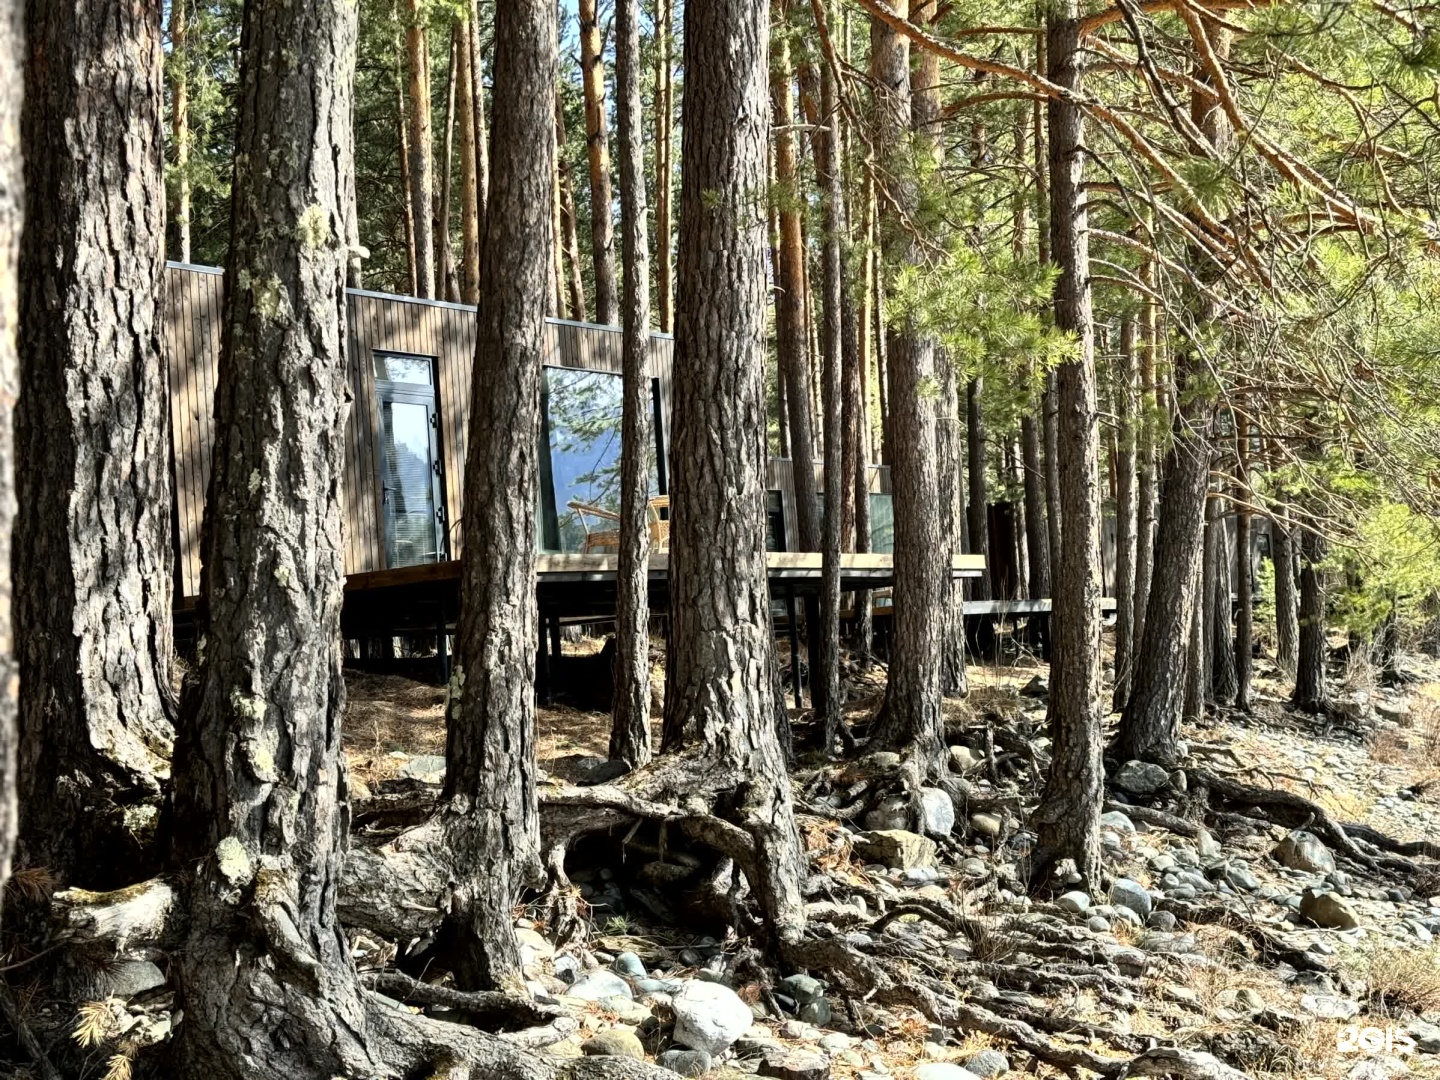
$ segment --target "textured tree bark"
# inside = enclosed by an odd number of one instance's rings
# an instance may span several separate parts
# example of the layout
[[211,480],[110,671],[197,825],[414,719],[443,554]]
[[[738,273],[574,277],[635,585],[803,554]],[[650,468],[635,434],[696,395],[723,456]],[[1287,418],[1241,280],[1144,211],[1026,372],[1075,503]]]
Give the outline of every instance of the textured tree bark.
[[452,29],[446,84],[446,102],[440,166],[440,190],[434,224],[435,228],[434,244],[437,254],[437,289],[448,302],[459,301],[459,282],[455,272],[450,239],[451,227],[452,188],[457,87],[461,46],[460,24],[456,23]]
[[408,79],[408,170],[411,183],[409,193],[411,212],[414,225],[416,253],[416,296],[423,298],[435,297],[435,256],[432,223],[434,215],[434,193],[429,59],[424,22],[423,0],[406,0],[407,23],[405,33]]
[[[1130,700],[1123,715],[1117,748],[1122,756],[1173,765],[1178,757],[1178,728],[1186,680],[1178,679],[1193,631],[1195,605],[1203,603],[1203,540],[1214,421],[1213,396],[1207,391],[1208,367],[1193,340],[1174,360],[1175,405],[1171,444],[1166,454],[1143,643],[1137,655]],[[1224,152],[1230,139],[1227,122],[1214,96],[1196,89],[1192,94],[1192,117],[1217,151]],[[1193,300],[1197,326],[1209,326],[1219,317],[1213,302],[1202,296]],[[1226,55],[1229,31],[1212,23],[1210,27],[1216,49]],[[1203,280],[1216,272],[1205,254],[1196,253],[1197,271]],[[1202,626],[1200,645],[1203,655],[1205,643]],[[1208,685],[1208,674],[1200,683],[1202,689]]]
[[1295,688],[1291,704],[1298,711],[1315,714],[1326,713],[1330,707],[1326,684],[1325,663],[1328,649],[1326,641],[1326,594],[1324,572],[1320,565],[1326,554],[1326,540],[1312,528],[1305,527],[1300,530],[1299,549],[1300,566],[1299,575],[1298,644]]
[[[397,97],[397,145],[399,149],[399,170],[402,193],[403,217],[410,295],[418,295],[419,281],[418,253],[416,239],[412,180],[410,172],[410,122],[405,80],[397,69],[396,85]],[[403,32],[397,40],[398,52],[404,53],[404,37]]]
[[666,333],[672,332],[674,307],[671,209],[673,201],[673,123],[672,0],[656,0],[654,39],[655,75],[654,107],[655,121],[655,226],[656,284],[659,330]]
[[561,101],[557,90],[556,101],[556,124],[552,133],[552,141],[556,144],[553,156],[555,166],[551,173],[551,212],[553,241],[552,245],[549,288],[547,303],[548,314],[559,318],[566,310],[564,256],[562,246],[565,233],[562,223],[562,194],[561,171],[564,161],[560,148],[560,119]]
[[20,393],[15,411],[16,495],[14,625],[25,629],[19,652],[19,865],[48,867],[66,884],[102,887],[128,882],[155,863],[150,839],[172,737],[171,648],[171,560],[168,384],[161,347],[165,235],[161,10],[158,0],[114,8],[71,0],[28,5],[25,99],[19,138],[24,157],[26,204],[20,263]]
[[1250,474],[1249,470],[1250,450],[1249,425],[1242,408],[1236,415],[1237,472],[1235,491],[1237,574],[1236,586],[1237,602],[1235,643],[1234,647],[1237,683],[1235,698],[1236,707],[1247,713],[1251,711],[1252,650],[1253,640],[1253,601],[1251,547]]
[[619,143],[623,285],[621,520],[617,575],[615,695],[609,753],[611,760],[623,760],[634,769],[651,758],[648,578],[648,515],[651,394],[649,368],[649,268],[640,74],[639,0],[617,0],[615,14],[617,119]]
[[1281,671],[1294,676],[1299,654],[1299,636],[1295,530],[1284,513],[1276,511],[1270,518],[1274,582],[1274,600],[1277,634],[1276,662]]
[[1180,717],[1187,723],[1197,723],[1204,718],[1206,691],[1209,675],[1206,665],[1207,652],[1204,622],[1203,587],[1203,558],[1197,562],[1194,572],[1194,587],[1196,598],[1193,604],[1184,651],[1184,664],[1182,669],[1183,695]]
[[481,202],[477,149],[477,79],[473,70],[472,25],[469,21],[454,23],[455,51],[458,62],[458,120],[461,138],[460,162],[461,168],[461,226],[462,240],[459,285],[461,302],[474,305],[479,303],[480,209]]
[[585,113],[590,200],[591,248],[595,285],[595,309],[597,321],[613,326],[619,322],[619,303],[617,298],[612,209],[612,191],[608,123],[605,98],[605,75],[602,38],[598,21],[597,0],[578,0],[580,60]]
[[1058,419],[1058,391],[1055,373],[1051,372],[1046,375],[1041,405],[1044,447],[1044,471],[1047,511],[1047,528],[1048,554],[1051,571],[1051,595],[1053,595],[1062,560],[1062,521],[1063,507],[1061,495],[1059,464],[1060,449]]
[[[952,359],[937,346],[935,366],[940,389],[936,420],[937,501],[941,539],[948,565],[949,557],[963,552],[965,504],[958,378]],[[939,56],[927,50],[916,56],[911,75],[912,121],[917,149],[928,156],[936,168],[944,162],[944,147],[940,137],[941,114]],[[955,582],[947,572],[943,589],[943,613],[941,671],[941,692],[945,697],[962,697],[969,693],[965,667],[964,582]],[[937,8],[935,0],[915,0],[910,15],[912,23],[927,29],[935,19]]]
[[1116,446],[1116,550],[1115,589],[1116,601],[1114,708],[1122,711],[1128,696],[1133,659],[1137,532],[1136,495],[1137,468],[1136,433],[1137,426],[1135,385],[1136,369],[1136,327],[1132,317],[1126,316],[1122,322],[1119,361],[1114,397],[1117,427]]
[[485,227],[489,180],[489,142],[486,125],[483,74],[483,51],[480,40],[479,0],[470,0],[469,38],[470,72],[472,88],[474,135],[474,153],[476,173],[477,203],[476,213],[479,234],[483,237]]
[[[564,277],[570,318],[576,321],[586,321],[586,302],[581,269],[572,171],[566,149],[566,134],[562,99],[557,91],[555,99],[555,137],[560,198],[559,206],[561,226],[563,230],[562,263],[566,268]],[[498,107],[495,115],[498,123]]]
[[[869,407],[869,395],[872,342],[870,330],[875,261],[872,243],[874,207],[873,176],[866,167],[861,180],[862,219],[858,231],[860,276],[856,284],[858,298],[846,303],[844,309],[847,354],[845,406],[850,414],[846,424],[854,443],[855,527],[854,552],[869,552],[871,547],[871,528],[868,463],[874,455],[870,448],[871,422]],[[869,590],[859,590],[854,597],[856,619],[852,644],[853,658],[862,671],[869,669],[873,653],[873,620],[872,597]]]
[[1030,596],[1034,598],[1051,597],[1049,529],[1045,507],[1045,471],[1041,459],[1040,430],[1033,416],[1027,414],[1021,418],[1021,451],[1023,467],[1023,484],[1026,524],[1026,541],[1028,564],[1028,586]]
[[347,410],[344,216],[352,163],[350,123],[357,9],[341,0],[303,5],[250,0],[244,10],[229,279],[216,405],[216,449],[205,523],[201,618],[204,647],[198,680],[189,687],[175,761],[176,865],[193,872],[189,932],[177,965],[185,1018],[178,1037],[184,1073],[220,1080],[318,1075],[370,1076],[382,1071],[367,1039],[363,999],[334,907],[348,822],[346,773],[339,743],[344,694],[338,634],[343,588],[343,545],[340,508]]
[[[1157,487],[1155,441],[1156,420],[1155,365],[1157,345],[1156,303],[1147,299],[1143,308],[1139,357],[1139,415],[1137,419],[1137,515],[1136,564],[1131,661],[1132,667],[1143,646],[1146,615],[1153,570]],[[1154,264],[1147,261],[1143,270],[1144,280],[1153,286]]]
[[848,230],[841,166],[840,112],[834,78],[827,64],[820,73],[820,123],[828,126],[816,132],[815,140],[819,166],[817,179],[823,198],[821,355],[824,456],[824,511],[822,517],[822,575],[817,624],[810,627],[811,636],[818,637],[812,695],[827,754],[833,749],[842,725],[843,696],[840,673],[841,550],[843,542],[845,492],[853,490],[844,452],[844,437],[842,372],[844,368],[842,310],[846,290],[843,273],[842,242]]
[[1217,496],[1213,501],[1206,533],[1213,535],[1213,543],[1207,539],[1207,562],[1209,644],[1210,650],[1210,698],[1215,704],[1229,706],[1234,704],[1238,687],[1235,657],[1235,639],[1231,620],[1232,563],[1227,526],[1225,522],[1225,501]]
[[[19,388],[18,348],[19,310],[18,266],[23,218],[23,166],[20,144],[14,140],[0,141],[0,903],[9,877],[17,830],[18,685],[12,617],[12,528],[15,516],[16,449],[13,422],[15,402]],[[0,131],[19,131],[22,121],[24,46],[23,4],[18,0],[0,4]]]
[[[775,300],[776,350],[779,370],[785,386],[796,511],[798,550],[817,551],[820,547],[820,515],[814,473],[815,446],[807,323],[805,278],[806,252],[801,225],[805,197],[798,187],[798,163],[794,132],[793,75],[787,34],[782,32],[773,39],[770,72],[770,94],[773,113],[775,182],[779,229],[778,266]],[[777,27],[785,28],[789,17],[788,0],[771,0],[772,17]]]
[[[1057,369],[1059,465],[1065,544],[1056,568],[1053,625],[1058,675],[1052,671],[1049,716],[1053,744],[1051,768],[1042,801],[1036,812],[1038,884],[1059,860],[1071,860],[1088,886],[1098,887],[1101,872],[1100,819],[1104,792],[1100,649],[1100,496],[1098,470],[1098,417],[1084,168],[1086,155],[1083,111],[1073,103],[1052,99],[1049,103],[1050,206],[1051,254],[1060,272],[1055,294],[1055,326],[1078,339],[1078,356]],[[1078,0],[1067,0],[1047,16],[1046,38],[1050,80],[1078,92],[1082,85]]]
[[663,739],[664,750],[686,752],[652,764],[654,783],[672,785],[673,798],[708,788],[754,839],[759,863],[751,883],[771,931],[783,941],[797,938],[804,926],[800,889],[804,863],[793,814],[789,781],[774,724],[773,647],[764,556],[765,283],[768,24],[766,0],[710,0],[685,10],[682,172],[672,458],[671,641]]
[[[914,755],[923,772],[942,774],[945,767],[941,684],[946,606],[950,591],[949,551],[936,504],[939,481],[936,457],[936,407],[934,394],[927,389],[936,383],[935,343],[915,323],[912,315],[901,315],[890,333],[886,358],[889,412],[886,439],[892,477],[894,518],[894,631],[886,694],[871,737],[875,745]],[[912,214],[919,204],[918,183],[906,157],[913,122],[908,41],[874,18],[871,22],[871,73],[876,83],[877,145],[896,206],[887,208],[881,231],[884,263],[897,268],[911,262],[913,241],[896,219],[899,213]],[[901,0],[894,10],[908,17],[908,1]]]
[[460,989],[523,989],[511,910],[522,889],[540,881],[533,682],[538,620],[534,588],[534,549],[540,385],[551,234],[548,193],[552,162],[553,89],[557,79],[556,8],[542,0],[497,8],[493,138],[501,153],[493,161],[481,276],[481,304],[471,391],[472,411],[467,454],[461,613],[456,637],[457,669],[451,681],[445,785],[437,812],[446,848],[463,883],[452,898],[445,934],[455,951],[455,978]]
[[989,535],[986,475],[988,459],[988,441],[983,412],[983,377],[977,377],[969,381],[966,390],[966,472],[968,487],[965,510],[968,522],[968,531],[971,551],[982,556],[986,565],[980,576],[972,581],[972,596],[978,599],[989,599],[994,593]]
[[179,261],[189,263],[191,258],[191,186],[189,174],[189,94],[187,40],[188,27],[187,4],[183,0],[171,4],[169,22],[172,73],[171,86],[171,131],[174,150],[175,184],[175,209],[173,215],[177,237],[177,254]]

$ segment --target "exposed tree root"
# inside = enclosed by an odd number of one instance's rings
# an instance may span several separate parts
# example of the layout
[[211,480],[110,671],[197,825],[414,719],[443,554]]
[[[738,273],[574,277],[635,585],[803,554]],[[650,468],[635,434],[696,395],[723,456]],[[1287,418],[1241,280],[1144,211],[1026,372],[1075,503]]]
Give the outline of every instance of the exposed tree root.
[[362,975],[361,982],[367,987],[403,1002],[440,1006],[466,1014],[476,1026],[486,1029],[522,1027],[548,1024],[568,1015],[562,1007],[539,1004],[532,1000],[498,992],[468,992],[422,982],[400,972],[378,972]]
[[1177,835],[1196,840],[1204,830],[1201,826],[1182,817],[1152,808],[1137,805],[1120,803],[1107,799],[1102,805],[1105,812],[1121,812],[1133,820],[1152,826],[1163,828]]
[[1405,842],[1396,840],[1367,825],[1361,823],[1343,822],[1339,824],[1347,835],[1367,843],[1378,849],[1392,854],[1411,858],[1422,857],[1440,860],[1440,845],[1428,840]]
[[1247,784],[1225,778],[1204,770],[1192,769],[1187,771],[1191,786],[1200,786],[1227,800],[1257,807],[1272,815],[1277,823],[1291,827],[1308,827],[1338,851],[1355,862],[1372,870],[1377,868],[1377,860],[1360,849],[1352,839],[1319,804],[1291,792]]
[[674,1073],[627,1057],[552,1058],[467,1026],[411,1014],[386,997],[371,993],[365,1000],[368,1032],[379,1056],[395,1074],[452,1080],[674,1080]]
[[31,1059],[42,1080],[61,1080],[61,1074],[50,1061],[39,1041],[31,1030],[11,992],[9,986],[0,979],[0,1011],[15,1034],[17,1040]]

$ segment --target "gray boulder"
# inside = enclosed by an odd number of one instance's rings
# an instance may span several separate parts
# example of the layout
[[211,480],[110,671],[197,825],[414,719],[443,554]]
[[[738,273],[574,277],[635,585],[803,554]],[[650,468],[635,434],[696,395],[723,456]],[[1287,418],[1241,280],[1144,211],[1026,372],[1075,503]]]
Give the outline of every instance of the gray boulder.
[[920,789],[919,794],[921,821],[921,831],[927,835],[943,837],[949,836],[954,828],[956,820],[954,805],[949,795],[941,789],[925,787]]
[[1327,847],[1315,835],[1303,830],[1293,830],[1273,850],[1272,855],[1282,865],[1302,872],[1328,874],[1336,869],[1334,857]]
[[1010,1064],[1005,1054],[993,1049],[985,1049],[970,1055],[963,1063],[964,1067],[983,1080],[991,1080],[1009,1071]]
[[1356,929],[1360,925],[1360,919],[1354,908],[1336,893],[1309,888],[1301,894],[1300,914],[1318,926],[1342,930]]
[[626,1057],[643,1061],[645,1057],[644,1049],[638,1037],[629,1028],[617,1027],[597,1034],[584,1042],[581,1048],[583,1053],[588,1056]]
[[1150,914],[1154,907],[1154,902],[1149,892],[1139,883],[1127,878],[1116,878],[1112,885],[1109,898],[1112,905],[1132,911],[1143,922]]
[[1156,764],[1132,759],[1123,764],[1117,771],[1114,778],[1114,785],[1121,790],[1131,794],[1142,796],[1150,795],[1160,790],[1169,782],[1169,774],[1165,768]]
[[695,980],[687,982],[671,999],[675,1018],[674,1039],[676,1043],[714,1055],[722,1053],[747,1031],[753,1022],[753,1016],[749,1007],[734,991],[720,984]]
[[112,997],[126,999],[137,996],[148,991],[162,987],[166,984],[166,977],[159,967],[150,961],[142,960],[125,960],[112,965],[108,971],[107,984],[107,995]]
[[633,998],[633,994],[627,981],[610,971],[601,970],[592,972],[575,982],[567,991],[567,996],[578,999],[599,1002],[611,997]]
[[776,1078],[776,1080],[828,1080],[830,1073],[829,1060],[822,1054],[810,1051],[792,1050],[769,1054],[761,1060],[757,1072],[759,1076]]
[[866,832],[856,837],[853,843],[855,853],[868,862],[875,862],[896,869],[908,869],[919,866],[934,865],[937,849],[933,841],[918,834],[900,829],[886,829]]
[[694,1078],[699,1077],[710,1070],[712,1062],[711,1055],[705,1051],[676,1049],[671,1049],[659,1054],[655,1061],[658,1065],[680,1076]]

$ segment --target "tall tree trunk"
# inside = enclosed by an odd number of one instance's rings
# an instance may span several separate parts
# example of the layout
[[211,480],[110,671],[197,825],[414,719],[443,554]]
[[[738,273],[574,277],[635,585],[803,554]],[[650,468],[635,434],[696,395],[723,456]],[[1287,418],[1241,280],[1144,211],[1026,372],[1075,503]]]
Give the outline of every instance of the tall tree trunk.
[[489,179],[489,142],[486,125],[483,74],[483,52],[479,36],[479,25],[478,0],[470,0],[469,39],[470,71],[472,90],[476,179],[477,208],[476,212],[479,234],[483,236],[485,226]]
[[[562,223],[562,209],[563,193],[561,176],[564,165],[561,134],[561,100],[557,90],[555,105],[556,122],[552,127],[553,159],[554,163],[551,172],[551,197],[552,243],[548,306],[548,314],[553,317],[563,317],[567,311],[563,244],[565,232]],[[483,245],[484,229],[483,224],[481,234]]]
[[775,730],[772,640],[764,551],[764,485],[765,216],[759,193],[766,183],[768,27],[766,0],[710,0],[685,6],[682,174],[672,460],[671,638],[663,746],[692,755],[704,769],[703,778],[682,790],[704,786],[731,805],[756,843],[758,872],[751,882],[770,929],[782,941],[797,938],[804,921],[799,888],[803,862],[785,766]]
[[822,548],[822,573],[818,624],[810,627],[811,634],[819,638],[812,693],[827,754],[832,748],[841,730],[843,705],[839,644],[841,568],[846,492],[853,494],[852,472],[846,469],[843,411],[844,328],[841,317],[846,292],[843,274],[842,241],[848,231],[841,164],[840,117],[837,88],[829,66],[820,72],[820,122],[827,127],[817,131],[816,146],[821,165],[817,177],[823,197],[821,376],[824,449],[824,500]]
[[1275,511],[1270,518],[1274,582],[1274,601],[1277,635],[1276,662],[1281,671],[1291,676],[1295,675],[1299,654],[1299,636],[1295,529],[1283,511]]
[[229,270],[232,282],[248,274],[256,287],[228,289],[216,408],[216,446],[205,521],[201,621],[205,644],[198,681],[188,691],[175,761],[176,863],[194,874],[187,941],[177,964],[185,1021],[178,1031],[184,1075],[254,1080],[302,1075],[371,1075],[382,1070],[366,1039],[365,1003],[334,907],[349,818],[347,780],[340,735],[345,696],[337,638],[344,580],[340,499],[347,413],[344,210],[352,166],[350,119],[357,8],[339,0],[301,5],[251,0],[245,5]]
[[[410,171],[410,112],[406,92],[406,81],[397,66],[396,80],[397,104],[396,118],[398,133],[397,144],[399,148],[399,168],[402,193],[403,221],[410,295],[419,296],[419,255],[416,238],[416,222],[414,214],[412,177]],[[399,43],[403,52],[403,34]]]
[[161,341],[165,266],[165,212],[161,22],[159,3],[97,5],[80,0],[28,4],[25,94],[19,144],[24,153],[25,221],[20,258],[20,391],[15,413],[18,512],[15,521],[14,626],[20,627],[19,864],[48,867],[66,885],[101,887],[128,883],[155,859],[145,828],[153,825],[173,732],[171,674],[171,514],[169,392]]
[[[937,501],[945,560],[941,671],[941,688],[943,696],[962,697],[969,692],[965,666],[964,599],[962,582],[953,581],[949,564],[953,555],[963,552],[963,519],[965,514],[958,379],[954,364],[944,351],[937,349],[936,365],[940,391],[936,422]],[[917,55],[912,71],[912,116],[916,144],[937,168],[943,162],[944,148],[939,136],[942,119],[940,92],[941,71],[938,54],[927,50]],[[936,0],[917,0],[912,4],[911,21],[927,30],[936,17]]]
[[172,0],[169,24],[171,43],[171,128],[174,151],[175,185],[175,207],[173,215],[178,239],[177,253],[179,261],[187,263],[191,261],[191,184],[189,174],[190,137],[189,130],[189,72],[187,0]]
[[965,511],[967,516],[970,550],[986,560],[981,575],[972,581],[972,597],[986,600],[995,594],[988,525],[988,496],[986,478],[988,456],[988,442],[983,413],[983,378],[978,376],[969,381],[966,391],[966,471],[968,486]]
[[1043,462],[1046,498],[1048,555],[1051,569],[1051,594],[1053,597],[1062,557],[1062,524],[1063,506],[1061,493],[1058,394],[1057,381],[1053,371],[1046,375],[1041,404],[1044,448]]
[[548,267],[552,243],[547,191],[553,167],[552,113],[558,65],[555,6],[539,1],[497,8],[494,90],[494,156],[481,270],[481,296],[471,392],[472,409],[465,475],[463,598],[456,638],[457,662],[447,734],[447,769],[439,812],[448,850],[463,880],[451,900],[446,930],[456,953],[456,980],[462,989],[523,989],[511,910],[523,889],[539,880],[539,835],[536,779],[533,681],[538,622],[534,586],[535,512],[538,477],[537,442]]
[[[1212,452],[1213,402],[1206,390],[1210,369],[1197,340],[1192,340],[1174,362],[1175,406],[1170,447],[1166,454],[1143,643],[1136,660],[1130,700],[1123,715],[1117,745],[1121,756],[1172,764],[1178,759],[1178,726],[1185,683],[1174,676],[1182,669],[1192,627],[1194,606],[1205,601],[1196,583],[1201,580],[1206,501]],[[1192,112],[1201,130],[1218,152],[1224,153],[1229,142],[1228,124],[1214,96],[1197,89],[1192,94]],[[1194,299],[1195,322],[1200,328],[1214,325],[1219,315],[1213,300],[1202,294]],[[1196,251],[1197,272],[1203,282],[1218,275],[1206,255]],[[1212,23],[1210,27],[1216,49],[1225,54],[1230,32]]]
[[[19,289],[18,266],[23,218],[23,167],[20,143],[13,139],[0,142],[0,904],[10,872],[17,831],[18,686],[14,636],[10,613],[12,609],[12,528],[15,516],[16,448],[13,422],[19,379],[17,339],[19,328]],[[0,112],[0,130],[19,131],[22,121],[24,46],[23,4],[16,0],[0,5]]]
[[416,252],[416,296],[423,298],[435,297],[435,257],[432,224],[434,213],[434,192],[432,138],[432,121],[429,61],[422,0],[406,0],[407,23],[405,33],[408,79],[408,142],[411,214],[414,224]]
[[1204,607],[1200,598],[1203,594],[1203,559],[1197,561],[1192,571],[1196,597],[1187,627],[1181,667],[1176,672],[1183,687],[1180,717],[1187,723],[1197,723],[1204,717],[1206,692],[1209,676],[1206,667],[1206,655],[1204,625]]
[[655,57],[655,86],[654,103],[655,125],[655,238],[658,321],[660,332],[672,333],[674,308],[671,210],[673,201],[673,77],[672,42],[673,0],[656,0],[655,31],[653,46]]
[[[1099,820],[1104,792],[1100,649],[1100,497],[1098,471],[1098,417],[1084,168],[1086,155],[1083,111],[1074,102],[1051,99],[1048,106],[1051,252],[1060,273],[1055,292],[1056,328],[1075,336],[1079,354],[1057,370],[1058,440],[1064,451],[1059,463],[1064,543],[1054,580],[1054,653],[1049,704],[1052,762],[1042,802],[1035,815],[1037,838],[1036,870],[1043,876],[1058,860],[1069,859],[1089,887],[1098,887],[1101,871]],[[1046,41],[1050,80],[1078,93],[1082,85],[1079,1],[1067,0],[1047,16]]]
[[1041,460],[1040,430],[1033,415],[1028,414],[1021,417],[1021,448],[1026,526],[1026,537],[1029,575],[1028,584],[1030,597],[1039,599],[1051,596],[1049,528],[1045,506],[1045,471]]
[[[1146,614],[1153,571],[1157,485],[1155,441],[1157,404],[1155,387],[1157,338],[1156,303],[1148,298],[1144,301],[1139,349],[1139,413],[1136,426],[1137,520],[1135,590],[1133,604],[1133,627],[1131,652],[1132,678],[1135,658],[1140,654],[1145,636]],[[1154,285],[1154,261],[1147,261],[1143,273],[1146,283]]]
[[1325,669],[1328,646],[1326,640],[1326,594],[1324,572],[1321,566],[1326,554],[1326,539],[1309,526],[1300,528],[1299,551],[1300,565],[1299,576],[1298,644],[1295,688],[1291,703],[1297,711],[1315,714],[1327,712],[1329,707]]
[[1213,535],[1213,540],[1207,537],[1207,576],[1209,603],[1210,692],[1212,701],[1217,705],[1230,706],[1234,704],[1238,685],[1234,649],[1235,639],[1231,620],[1232,572],[1232,559],[1223,497],[1217,495],[1212,501],[1207,532]]
[[[873,743],[912,754],[923,772],[943,773],[946,768],[941,693],[943,631],[950,588],[949,548],[935,503],[939,484],[936,456],[936,402],[929,389],[937,380],[934,341],[923,332],[911,314],[900,314],[890,334],[887,351],[889,412],[886,440],[891,467],[894,514],[894,603],[892,655],[885,698],[874,726]],[[888,174],[893,177],[892,197],[896,205],[886,209],[887,216],[912,215],[919,205],[919,188],[906,160],[912,121],[909,40],[874,18],[871,23],[871,74],[875,81],[877,122],[876,144]],[[911,264],[915,251],[908,231],[892,220],[882,229],[884,262],[895,268]],[[908,16],[908,0],[893,5],[900,16]]]
[[[814,474],[814,435],[806,312],[805,249],[801,228],[802,196],[798,189],[798,166],[794,132],[793,77],[787,33],[781,32],[772,41],[773,58],[770,67],[770,94],[773,113],[775,186],[778,209],[779,238],[775,304],[776,351],[780,376],[784,378],[796,509],[798,550],[815,551],[820,548],[820,518]],[[788,18],[788,0],[772,0],[772,19],[782,29]]]
[[560,218],[563,231],[562,264],[567,268],[564,272],[570,319],[576,321],[586,321],[585,297],[581,269],[572,171],[566,149],[566,134],[562,97],[557,93],[555,100],[555,136],[560,192]]
[[598,21],[597,0],[578,0],[578,12],[581,73],[585,112],[590,201],[591,245],[595,286],[595,309],[597,322],[614,326],[619,320],[614,253],[614,229],[612,215],[612,186],[602,38]]
[[468,22],[454,24],[455,52],[459,62],[458,81],[459,100],[458,119],[461,137],[460,161],[461,167],[461,223],[462,241],[460,275],[460,300],[467,304],[477,305],[479,301],[479,259],[480,255],[481,203],[477,138],[484,108],[477,118],[477,89],[479,82],[473,68],[472,25]]
[[440,191],[435,219],[435,247],[437,254],[437,287],[447,301],[455,302],[459,301],[459,283],[455,273],[451,243],[450,221],[452,200],[453,150],[460,48],[459,23],[452,32],[446,83],[446,102],[440,171]]
[[1122,711],[1128,696],[1133,659],[1137,532],[1136,495],[1137,468],[1135,375],[1136,371],[1136,327],[1132,317],[1127,316],[1122,323],[1118,369],[1114,396],[1117,428],[1116,449],[1116,555],[1115,590],[1116,602],[1114,708]]
[[651,400],[649,366],[649,269],[640,71],[639,0],[617,0],[615,13],[617,117],[619,141],[623,288],[621,516],[616,611],[615,697],[609,756],[634,768],[646,763],[651,757],[648,577],[648,516]]
[[[871,526],[869,486],[870,437],[869,389],[872,350],[871,319],[875,265],[874,250],[870,241],[874,211],[873,178],[867,168],[862,173],[862,219],[858,231],[860,274],[853,291],[860,294],[845,304],[847,360],[846,385],[847,428],[854,442],[855,528],[854,551],[858,553],[871,551]],[[873,653],[873,619],[872,596],[868,589],[854,593],[855,631],[852,646],[855,662],[862,671],[868,670]]]
[[1250,437],[1248,419],[1242,408],[1236,415],[1237,475],[1235,488],[1237,592],[1236,630],[1234,647],[1237,681],[1235,706],[1248,714],[1251,710],[1252,650],[1253,642],[1253,593],[1251,547]]

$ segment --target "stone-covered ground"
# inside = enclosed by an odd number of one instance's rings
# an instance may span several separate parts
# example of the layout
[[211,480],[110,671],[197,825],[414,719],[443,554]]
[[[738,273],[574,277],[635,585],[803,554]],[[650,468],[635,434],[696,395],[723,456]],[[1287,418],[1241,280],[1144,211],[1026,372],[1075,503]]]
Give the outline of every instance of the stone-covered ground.
[[[1025,886],[1026,823],[1046,762],[1044,664],[972,667],[970,699],[947,706],[953,770],[968,796],[958,804],[939,789],[911,790],[888,754],[837,765],[803,753],[806,715],[797,713],[796,803],[821,889],[810,906],[811,917],[901,973],[938,981],[959,999],[1029,1025],[1053,1047],[1077,1047],[1119,1059],[1161,1044],[1204,1050],[1251,1076],[1346,1077],[1355,1080],[1440,1074],[1440,873],[1424,854],[1403,859],[1360,844],[1380,865],[1363,865],[1327,840],[1302,807],[1313,803],[1330,821],[1368,824],[1396,842],[1440,841],[1440,669],[1413,658],[1411,686],[1381,691],[1353,672],[1332,718],[1299,717],[1284,709],[1279,673],[1260,661],[1253,717],[1224,712],[1188,733],[1191,760],[1175,773],[1137,763],[1112,763],[1112,805],[1105,818],[1107,889],[1094,896],[1073,889],[1032,901]],[[584,929],[559,942],[547,908],[516,912],[531,988],[538,999],[567,1008],[574,1027],[551,1052],[642,1056],[682,1075],[942,1080],[1058,1070],[1000,1035],[937,1027],[909,1008],[885,1008],[801,972],[768,971],[706,901],[704,859],[642,829],[574,849],[568,863]],[[443,691],[398,680],[357,675],[351,685],[350,761],[364,793],[435,784],[443,768]],[[540,710],[542,770],[557,784],[605,776],[606,715],[562,705]],[[1195,776],[1299,795],[1302,808],[1256,806],[1196,786]],[[356,937],[361,970],[400,961],[423,979],[413,946]],[[861,724],[878,701],[883,675],[851,673],[851,720]],[[1174,814],[1189,836],[1158,825]],[[927,916],[926,901],[950,916]]]

